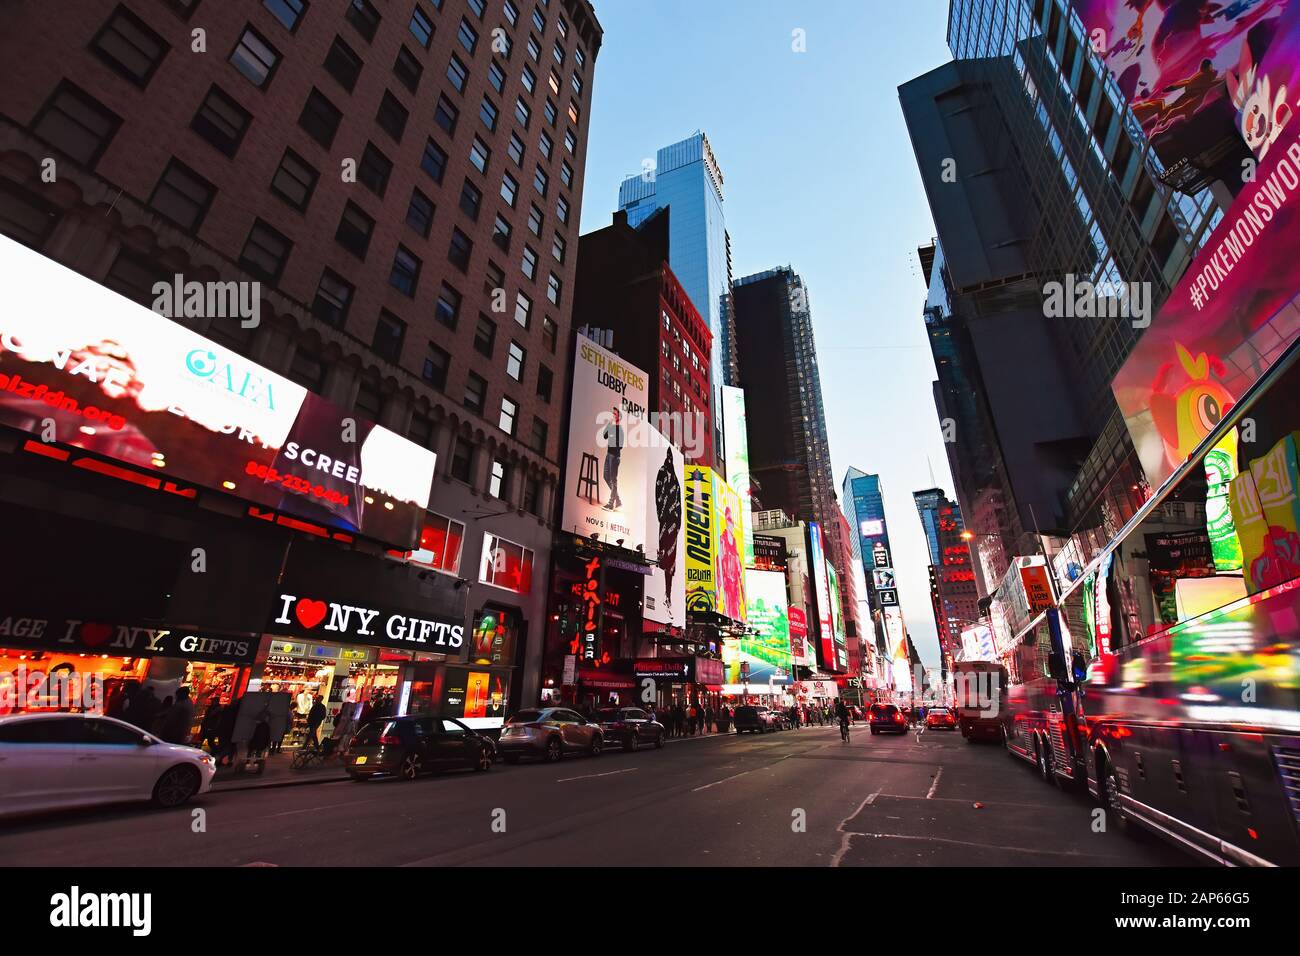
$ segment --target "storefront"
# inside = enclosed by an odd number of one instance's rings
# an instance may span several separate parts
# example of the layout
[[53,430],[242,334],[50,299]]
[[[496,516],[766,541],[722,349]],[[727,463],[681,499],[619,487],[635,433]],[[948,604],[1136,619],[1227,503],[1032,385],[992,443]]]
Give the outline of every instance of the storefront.
[[148,688],[161,706],[185,687],[196,708],[191,732],[197,733],[204,711],[215,702],[227,703],[242,692],[249,679],[257,648],[257,639],[247,635],[222,635],[150,626],[135,625],[34,614],[16,614],[0,611],[0,715],[38,711],[113,712],[127,691]]
[[399,701],[399,713],[428,714],[455,718],[478,731],[498,731],[511,708],[518,681],[517,657],[524,638],[524,623],[520,609],[491,603],[475,612],[467,662],[416,662],[410,670]]
[[677,705],[685,707],[698,703],[716,709],[722,701],[724,673],[723,661],[701,656],[640,658],[631,662],[632,676],[638,688],[638,699],[644,700],[647,693],[652,694],[657,707],[662,710]]

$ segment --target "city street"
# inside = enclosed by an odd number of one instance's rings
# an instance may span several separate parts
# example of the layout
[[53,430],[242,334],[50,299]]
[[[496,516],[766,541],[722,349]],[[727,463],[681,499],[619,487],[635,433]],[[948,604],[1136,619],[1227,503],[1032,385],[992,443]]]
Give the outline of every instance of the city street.
[[[719,736],[671,741],[665,749],[567,758],[555,765],[497,765],[487,774],[461,772],[411,783],[347,781],[210,794],[181,810],[113,809],[10,822],[0,834],[0,856],[12,864],[72,866],[121,865],[251,866],[256,865],[633,865],[818,866],[918,865],[1123,866],[1186,865],[1192,861],[1160,843],[1115,832],[1094,833],[1087,798],[1047,786],[997,746],[967,744],[958,734],[934,731],[873,738],[860,723],[846,745],[831,726],[759,736]],[[195,806],[206,810],[206,832],[192,833]]]

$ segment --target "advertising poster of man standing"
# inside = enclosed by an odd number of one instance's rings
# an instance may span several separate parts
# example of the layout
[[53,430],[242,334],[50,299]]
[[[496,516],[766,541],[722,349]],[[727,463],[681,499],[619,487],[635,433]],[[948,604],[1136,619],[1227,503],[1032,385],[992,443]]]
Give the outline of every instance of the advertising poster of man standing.
[[648,375],[589,338],[577,336],[563,513],[564,530],[586,536],[599,533],[604,541],[632,550],[642,545],[651,554],[658,547],[647,539],[647,486],[653,482],[660,461],[652,456],[645,418],[648,399]]

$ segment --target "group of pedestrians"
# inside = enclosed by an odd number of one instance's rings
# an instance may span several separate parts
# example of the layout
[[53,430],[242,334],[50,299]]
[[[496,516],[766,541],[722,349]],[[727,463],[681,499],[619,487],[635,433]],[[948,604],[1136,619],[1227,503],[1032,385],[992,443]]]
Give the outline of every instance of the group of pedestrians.
[[153,685],[128,684],[110,706],[108,715],[125,721],[170,743],[188,744],[195,711],[188,687],[180,687],[175,694],[159,699]]
[[788,718],[796,728],[803,726],[824,726],[834,722],[835,716],[833,709],[828,705],[813,703],[791,705],[786,712]]
[[678,702],[659,712],[652,706],[648,709],[651,717],[664,725],[670,737],[681,737],[705,735],[713,733],[729,733],[734,715],[731,709],[725,705],[715,706],[707,702],[696,701],[686,704]]

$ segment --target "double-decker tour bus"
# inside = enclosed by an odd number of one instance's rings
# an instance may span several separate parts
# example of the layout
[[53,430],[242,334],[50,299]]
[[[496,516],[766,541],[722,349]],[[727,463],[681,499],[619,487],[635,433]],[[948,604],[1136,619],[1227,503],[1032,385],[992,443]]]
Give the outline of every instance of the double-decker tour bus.
[[1224,865],[1300,864],[1300,349],[1295,342],[1222,419],[1208,401],[1191,411],[1210,414],[1208,435],[1085,568],[1075,567],[1056,604],[1013,633],[1001,657],[1011,679],[1002,725],[1008,750],[1034,764],[1044,780],[1085,786],[1121,826],[1134,821],[1175,843]]

